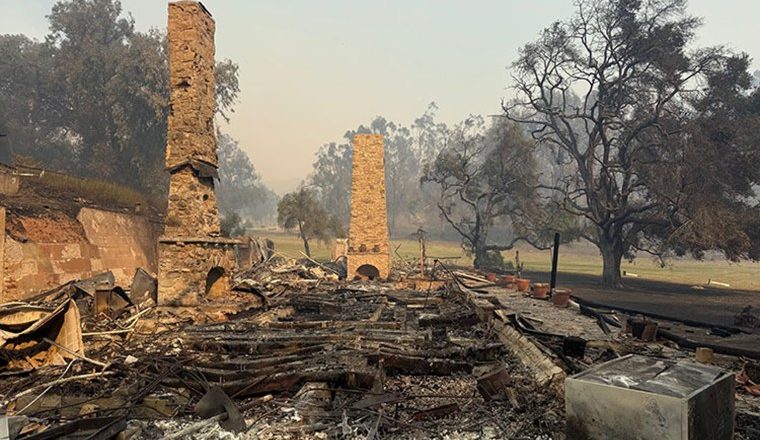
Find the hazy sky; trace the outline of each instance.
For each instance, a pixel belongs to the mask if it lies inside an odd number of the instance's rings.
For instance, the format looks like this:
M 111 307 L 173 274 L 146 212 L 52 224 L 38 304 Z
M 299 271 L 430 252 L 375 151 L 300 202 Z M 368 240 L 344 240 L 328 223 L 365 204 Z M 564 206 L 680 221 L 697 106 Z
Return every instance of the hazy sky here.
M 310 171 L 316 150 L 324 143 L 340 140 L 344 132 L 381 115 L 398 123 L 409 124 L 434 100 L 439 106 L 439 119 L 452 124 L 469 114 L 497 114 L 501 98 L 509 93 L 506 87 L 510 78 L 507 69 L 522 44 L 534 39 L 543 27 L 573 14 L 572 0 L 208 0 L 204 2 L 217 22 L 217 58 L 230 58 L 240 65 L 241 98 L 229 125 L 221 127 L 239 140 L 266 183 L 280 193 L 295 187 Z M 760 16 L 760 2 L 749 0 L 691 0 L 690 12 L 706 20 L 699 37 L 699 45 L 725 44 L 760 59 L 756 17 Z M 47 33 L 46 17 L 55 0 L 0 0 L 0 33 L 23 33 L 39 39 Z M 123 9 L 134 16 L 138 30 L 166 27 L 166 0 L 122 0 Z

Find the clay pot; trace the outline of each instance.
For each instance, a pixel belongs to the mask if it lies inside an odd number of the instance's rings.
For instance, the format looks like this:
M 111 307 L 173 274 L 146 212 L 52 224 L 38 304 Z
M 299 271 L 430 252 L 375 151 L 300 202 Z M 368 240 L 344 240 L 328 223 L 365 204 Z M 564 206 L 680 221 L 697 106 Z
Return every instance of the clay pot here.
M 630 324 L 633 336 L 643 341 L 651 342 L 656 340 L 658 326 L 657 322 L 652 321 L 638 320 L 631 320 Z
M 546 298 L 549 288 L 549 284 L 547 283 L 535 283 L 533 286 L 533 297 L 536 298 L 542 299 Z
M 714 353 L 712 349 L 704 347 L 697 347 L 695 354 L 696 361 L 700 363 L 707 364 L 714 362 Z
M 503 400 L 507 398 L 506 391 L 511 382 L 509 375 L 504 365 L 500 365 L 499 367 L 477 378 L 477 388 L 478 390 L 486 401 L 497 400 Z
M 569 304 L 571 294 L 571 290 L 567 289 L 555 289 L 552 295 L 552 302 L 555 306 L 560 307 L 567 307 Z
M 647 322 L 644 328 L 641 338 L 644 341 L 649 342 L 656 341 L 657 338 L 658 324 L 657 322 Z
M 506 288 L 514 288 L 515 281 L 516 277 L 513 275 L 506 275 L 501 277 L 499 281 L 499 286 Z
M 486 277 L 486 279 L 490 282 L 495 283 L 497 280 L 497 275 L 494 273 L 488 273 Z
M 526 292 L 529 290 L 530 284 L 530 279 L 525 279 L 517 278 L 516 280 L 517 290 L 521 292 Z

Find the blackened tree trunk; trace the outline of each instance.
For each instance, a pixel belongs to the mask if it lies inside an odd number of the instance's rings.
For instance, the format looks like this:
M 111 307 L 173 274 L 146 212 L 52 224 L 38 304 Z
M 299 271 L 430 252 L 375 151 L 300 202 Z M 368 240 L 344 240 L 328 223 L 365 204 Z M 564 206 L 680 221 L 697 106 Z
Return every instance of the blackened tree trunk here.
M 622 287 L 621 276 L 621 263 L 624 252 L 623 242 L 621 237 L 615 236 L 611 237 L 600 234 L 598 246 L 601 252 L 603 263 L 602 284 L 608 287 L 617 288 Z
M 303 242 L 306 255 L 311 258 L 310 248 L 309 241 L 304 232 L 303 222 L 299 222 L 299 234 Z
M 477 240 L 473 245 L 473 249 L 474 257 L 473 266 L 477 269 L 484 269 L 485 264 L 488 260 L 487 255 L 487 248 L 485 240 Z
M 310 247 L 310 245 L 308 240 L 306 237 L 302 237 L 302 238 L 304 245 L 306 255 L 311 258 Z

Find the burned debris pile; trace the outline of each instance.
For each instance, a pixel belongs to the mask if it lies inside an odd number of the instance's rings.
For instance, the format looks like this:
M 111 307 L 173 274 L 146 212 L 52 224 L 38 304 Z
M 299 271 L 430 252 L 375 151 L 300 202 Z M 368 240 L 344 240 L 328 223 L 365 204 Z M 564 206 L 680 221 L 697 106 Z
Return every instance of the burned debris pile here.
M 78 347 L 61 344 L 27 330 L 28 341 L 59 348 L 58 356 L 48 362 L 35 361 L 3 347 L 3 379 L 0 391 L 7 412 L 21 429 L 19 438 L 53 438 L 51 433 L 99 431 L 97 438 L 109 438 L 115 432 L 130 432 L 134 438 L 179 438 L 192 432 L 213 439 L 220 427 L 216 422 L 235 418 L 237 422 L 221 426 L 260 438 L 288 433 L 370 438 L 393 436 L 434 437 L 446 432 L 475 433 L 490 432 L 496 437 L 521 432 L 540 434 L 561 431 L 561 402 L 553 391 L 540 386 L 504 346 L 490 325 L 480 322 L 476 309 L 457 288 L 428 292 L 393 289 L 390 285 L 339 282 L 327 273 L 305 289 L 266 296 L 266 306 L 251 311 L 242 306 L 217 323 L 186 323 L 187 314 L 161 307 L 108 309 L 96 314 L 82 312 L 73 328 L 81 329 Z M 300 281 L 314 279 L 313 269 L 292 262 L 275 265 L 271 260 L 234 277 L 248 281 L 268 279 L 272 270 L 301 287 Z M 84 294 L 79 282 L 62 289 L 61 305 L 48 316 L 48 321 L 69 311 L 94 311 L 98 289 L 93 296 Z M 224 412 L 201 409 L 209 399 L 223 402 Z M 190 421 L 197 416 L 205 417 L 204 423 Z M 553 407 L 549 417 L 542 413 Z M 2 321 L 4 330 L 12 325 Z
M 567 377 L 634 353 L 672 362 L 691 361 L 693 355 L 670 343 L 647 342 L 625 327 L 627 315 L 571 304 L 560 308 L 476 272 L 439 267 L 429 289 L 413 290 L 404 285 L 419 285 L 420 272 L 393 283 L 349 282 L 318 264 L 272 256 L 234 275 L 230 293 L 222 310 L 213 301 L 191 308 L 155 306 L 155 280 L 139 270 L 130 289 L 114 286 L 108 274 L 41 293 L 33 302 L 0 305 L 0 326 L 2 333 L 0 397 L 11 431 L 19 439 L 68 438 L 163 438 L 536 438 L 565 438 L 565 399 L 577 399 L 577 395 L 564 396 Z M 737 371 L 737 439 L 749 439 L 758 431 L 757 364 L 736 357 L 713 358 L 723 371 Z
M 235 274 L 232 281 L 233 290 L 240 291 L 255 292 L 270 298 L 275 298 L 290 290 L 304 291 L 328 284 L 335 285 L 339 279 L 346 277 L 346 270 L 345 261 L 340 261 L 321 264 L 309 259 L 294 260 L 278 255 L 272 255 L 271 257 L 256 265 Z

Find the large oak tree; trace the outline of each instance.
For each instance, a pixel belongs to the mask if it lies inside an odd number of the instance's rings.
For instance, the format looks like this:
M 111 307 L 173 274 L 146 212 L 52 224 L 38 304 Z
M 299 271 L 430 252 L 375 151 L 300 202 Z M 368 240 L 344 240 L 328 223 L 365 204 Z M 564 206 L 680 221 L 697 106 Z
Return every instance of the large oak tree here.
M 686 14 L 686 0 L 579 0 L 574 18 L 552 24 L 533 42 L 525 45 L 513 66 L 516 100 L 502 104 L 508 119 L 529 125 L 534 138 L 544 147 L 560 152 L 566 172 L 549 185 L 559 207 L 583 219 L 586 226 L 584 237 L 599 247 L 603 260 L 603 283 L 614 286 L 620 285 L 620 260 L 643 250 L 661 256 L 669 250 L 698 252 L 712 248 L 724 249 L 731 257 L 746 256 L 750 245 L 747 217 L 733 218 L 725 211 L 746 206 L 752 195 L 751 176 L 746 173 L 725 178 L 730 169 L 699 161 L 702 152 L 710 152 L 714 161 L 723 154 L 730 160 L 741 156 L 739 144 L 745 141 L 729 128 L 733 140 L 720 143 L 716 133 L 698 129 L 697 123 L 704 124 L 722 112 L 705 107 L 704 96 L 715 91 L 708 79 L 719 77 L 742 57 L 731 57 L 719 48 L 691 49 L 700 20 Z M 743 89 L 743 76 L 736 74 L 723 77 L 729 90 Z M 720 220 L 710 221 L 705 206 L 710 206 Z M 719 232 L 731 238 L 728 245 L 715 238 Z

